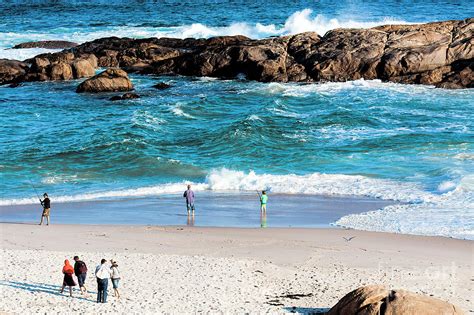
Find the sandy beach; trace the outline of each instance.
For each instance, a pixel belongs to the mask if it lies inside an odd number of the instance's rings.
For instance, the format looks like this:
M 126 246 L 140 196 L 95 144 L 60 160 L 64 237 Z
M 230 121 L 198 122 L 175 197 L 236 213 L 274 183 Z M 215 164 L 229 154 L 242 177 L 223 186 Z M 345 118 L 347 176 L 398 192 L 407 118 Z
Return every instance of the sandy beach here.
M 2 223 L 0 227 L 2 250 L 1 248 L 0 311 L 8 313 L 206 313 L 286 313 L 291 312 L 308 313 L 325 311 L 351 290 L 367 284 L 383 284 L 390 288 L 402 288 L 448 301 L 462 308 L 466 313 L 474 311 L 472 296 L 474 248 L 472 241 L 435 237 L 429 237 L 339 229 L 274 228 L 260 229 L 190 227 L 70 225 L 39 226 L 35 225 Z M 117 260 L 122 274 L 121 300 L 115 300 L 109 283 L 109 301 L 103 305 L 96 303 L 96 283 L 92 271 L 102 258 Z M 87 282 L 90 293 L 82 297 L 76 287 L 72 299 L 66 293 L 58 294 L 62 279 L 61 269 L 64 258 L 72 259 L 73 255 L 79 255 L 89 266 Z

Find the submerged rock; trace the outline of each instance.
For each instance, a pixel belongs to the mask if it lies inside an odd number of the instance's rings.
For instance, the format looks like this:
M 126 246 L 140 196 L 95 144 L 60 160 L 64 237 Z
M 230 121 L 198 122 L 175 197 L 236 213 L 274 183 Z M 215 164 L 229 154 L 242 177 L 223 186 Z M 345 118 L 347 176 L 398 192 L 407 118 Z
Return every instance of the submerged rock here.
M 380 285 L 372 285 L 359 288 L 347 294 L 334 306 L 325 314 L 330 315 L 349 315 L 356 314 L 365 315 L 388 314 L 423 314 L 430 315 L 445 314 L 460 315 L 464 313 L 455 306 L 447 302 L 437 299 L 403 290 L 389 290 Z
M 136 99 L 141 97 L 138 94 L 129 92 L 122 95 L 118 95 L 114 96 L 109 99 L 110 101 L 114 101 L 130 99 Z
M 65 49 L 74 47 L 78 46 L 78 44 L 74 42 L 58 40 L 48 40 L 46 41 L 36 41 L 26 42 L 15 45 L 12 49 L 34 48 L 58 49 Z
M 80 84 L 77 88 L 76 92 L 80 93 L 83 92 L 88 92 L 95 93 L 102 92 L 125 91 L 129 91 L 133 89 L 133 85 L 129 79 L 126 72 L 120 69 L 114 68 L 110 68 L 86 80 Z
M 172 86 L 168 84 L 163 82 L 160 82 L 152 86 L 153 88 L 161 90 L 167 89 L 172 87 Z

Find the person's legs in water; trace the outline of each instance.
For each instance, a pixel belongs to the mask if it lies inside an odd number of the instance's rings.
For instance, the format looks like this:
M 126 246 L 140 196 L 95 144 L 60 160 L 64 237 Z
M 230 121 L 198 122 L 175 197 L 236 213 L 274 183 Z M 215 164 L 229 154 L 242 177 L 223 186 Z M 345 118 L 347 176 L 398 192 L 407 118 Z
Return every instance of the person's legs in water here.
M 61 288 L 60 293 L 63 293 L 65 287 L 64 283 Z

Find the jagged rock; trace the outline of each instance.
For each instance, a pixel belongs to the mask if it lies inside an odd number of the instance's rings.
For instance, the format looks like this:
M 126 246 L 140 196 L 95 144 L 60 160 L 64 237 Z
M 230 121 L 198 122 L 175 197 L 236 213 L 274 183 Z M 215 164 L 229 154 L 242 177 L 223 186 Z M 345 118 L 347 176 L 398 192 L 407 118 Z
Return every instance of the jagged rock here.
M 389 25 L 366 29 L 336 29 L 329 32 L 322 37 L 313 32 L 309 32 L 287 36 L 257 40 L 253 40 L 243 36 L 223 36 L 206 39 L 195 39 L 157 38 L 137 39 L 113 37 L 98 39 L 55 54 L 44 54 L 27 61 L 33 65 L 24 78 L 31 81 L 50 79 L 51 69 L 56 64 L 65 63 L 73 66 L 77 60 L 88 59 L 94 69 L 98 67 L 120 67 L 129 72 L 137 72 L 143 74 L 204 76 L 224 78 L 246 77 L 246 79 L 267 82 L 316 82 L 357 80 L 362 78 L 413 84 L 426 84 L 449 88 L 467 88 L 473 85 L 472 75 L 474 59 L 474 18 L 463 20 L 411 25 Z M 74 70 L 73 77 L 79 75 Z
M 458 308 L 450 303 L 426 296 L 417 294 L 403 290 L 388 290 L 383 286 L 377 285 L 373 285 L 359 288 L 347 294 L 334 306 L 325 314 L 330 315 L 348 315 L 357 314 L 361 315 L 396 314 L 423 314 L 430 315 L 445 314 L 460 315 L 464 313 Z
M 124 91 L 129 91 L 133 89 L 133 85 L 129 79 L 126 72 L 120 69 L 114 68 L 110 68 L 86 80 L 80 84 L 77 88 L 76 92 L 80 93 L 83 92 L 90 92 L 94 93 L 101 92 Z
M 129 92 L 130 93 L 126 93 L 120 96 L 121 95 L 117 95 L 110 98 L 109 100 L 114 101 L 130 99 L 136 99 L 141 97 L 138 94 Z
M 21 43 L 17 45 L 15 45 L 12 49 L 33 48 L 38 48 L 57 49 L 65 49 L 75 47 L 79 44 L 72 42 L 68 41 L 56 40 L 49 40 L 47 41 L 36 41 Z
M 15 60 L 4 59 L 0 59 L 0 85 L 22 81 L 28 70 L 28 65 L 23 62 Z
M 163 82 L 160 82 L 152 86 L 153 88 L 161 90 L 167 89 L 172 87 L 172 86 Z

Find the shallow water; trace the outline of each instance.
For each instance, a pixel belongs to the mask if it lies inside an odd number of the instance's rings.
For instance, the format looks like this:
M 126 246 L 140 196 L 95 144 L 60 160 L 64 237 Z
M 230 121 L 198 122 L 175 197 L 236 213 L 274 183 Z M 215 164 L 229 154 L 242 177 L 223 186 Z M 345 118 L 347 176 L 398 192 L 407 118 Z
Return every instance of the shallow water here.
M 94 201 L 58 203 L 53 202 L 51 212 L 51 224 L 94 224 L 129 225 L 177 225 L 200 226 L 229 227 L 312 227 L 330 227 L 333 222 L 348 214 L 359 213 L 378 209 L 395 203 L 372 198 L 358 197 L 332 197 L 309 195 L 273 194 L 269 200 L 266 214 L 262 214 L 256 193 L 241 192 L 237 193 L 228 192 L 224 193 L 208 192 L 196 193 L 195 213 L 188 215 L 182 194 L 176 195 L 170 194 L 147 197 Z M 42 211 L 37 205 L 17 205 L 15 206 L 0 206 L 0 217 L 2 222 L 20 222 L 38 224 Z
M 40 193 L 48 191 L 55 202 L 83 201 L 158 196 L 181 192 L 187 182 L 192 182 L 196 191 L 237 192 L 267 189 L 271 194 L 348 195 L 398 200 L 408 204 L 390 206 L 381 211 L 343 217 L 337 224 L 363 229 L 474 238 L 474 163 L 473 134 L 474 90 L 449 91 L 425 86 L 410 86 L 362 80 L 348 83 L 301 84 L 258 83 L 241 80 L 218 80 L 206 78 L 131 76 L 140 99 L 120 102 L 107 101 L 112 94 L 91 95 L 74 93 L 79 81 L 63 82 L 27 83 L 15 89 L 0 86 L 0 205 L 22 205 L 36 202 L 35 189 Z M 1 50 L 26 40 L 66 39 L 80 42 L 104 36 L 158 36 L 195 37 L 231 34 L 243 34 L 255 38 L 312 30 L 321 33 L 336 27 L 363 27 L 393 22 L 406 23 L 462 18 L 474 15 L 468 2 L 430 2 L 390 1 L 365 3 L 361 1 L 287 3 L 275 1 L 259 6 L 237 2 L 229 6 L 219 2 L 208 4 L 196 1 L 183 5 L 176 2 L 156 3 L 152 1 L 127 2 L 109 1 L 92 7 L 83 1 L 35 1 L 33 6 L 17 5 L 16 0 L 0 3 L 0 56 L 22 59 L 38 53 L 37 49 Z M 171 89 L 160 91 L 150 88 L 159 80 L 173 85 Z

